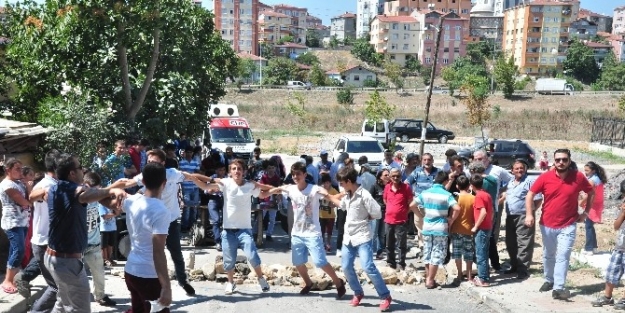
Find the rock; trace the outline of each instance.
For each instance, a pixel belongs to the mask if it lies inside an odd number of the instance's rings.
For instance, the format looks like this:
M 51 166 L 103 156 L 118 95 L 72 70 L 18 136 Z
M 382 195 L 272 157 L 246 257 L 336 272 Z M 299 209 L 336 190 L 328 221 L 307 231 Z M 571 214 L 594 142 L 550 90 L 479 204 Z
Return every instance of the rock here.
M 235 284 L 240 285 L 244 283 L 245 279 L 241 278 L 238 278 L 234 280 Z
M 207 280 L 212 281 L 214 281 L 216 278 L 216 271 L 215 264 L 211 262 L 204 264 L 201 268 L 202 271 Z
M 247 257 L 243 255 L 238 255 L 236 258 L 235 264 L 236 263 L 247 263 Z
M 399 281 L 396 270 L 390 267 L 387 266 L 379 268 L 379 270 L 386 284 L 394 285 Z
M 308 262 L 305 264 L 306 268 L 310 270 L 315 268 L 313 264 L 310 262 Z
M 447 282 L 447 274 L 444 268 L 439 268 L 435 276 L 435 281 L 439 283 L 440 284 L 445 285 Z
M 337 272 L 341 271 L 341 264 L 336 263 L 332 262 L 330 262 L 330 264 L 335 271 Z
M 408 279 L 411 275 L 405 271 L 402 271 L 397 274 L 399 282 L 405 284 Z
M 423 274 L 416 273 L 411 276 L 414 276 L 416 280 L 415 282 L 416 284 L 420 284 L 424 282 L 425 280 L 425 278 Z
M 311 276 L 311 280 L 313 284 L 312 290 L 317 290 L 321 291 L 325 290 L 332 284 L 332 280 L 328 277 L 326 276 L 314 275 L 316 276 Z
M 289 280 L 293 286 L 302 286 L 304 283 L 303 279 L 300 277 L 294 277 L 290 279 Z
M 215 263 L 215 270 L 217 274 L 226 274 L 226 270 L 224 269 L 224 265 L 222 261 L 220 261 Z
M 405 284 L 407 284 L 411 285 L 416 283 L 417 282 L 417 278 L 415 274 L 411 274 L 403 280 L 404 285 Z
M 248 264 L 246 263 L 236 263 L 235 266 L 235 271 L 245 276 L 247 276 L 251 271 L 251 270 Z
M 195 269 L 190 271 L 190 275 L 203 275 L 203 270 L 201 269 Z
M 294 277 L 298 277 L 299 275 L 299 273 L 296 267 L 294 266 L 286 266 L 285 275 L 283 276 Z M 279 273 L 277 274 L 280 276 L 281 273 Z
M 174 270 L 169 269 L 168 272 L 168 273 L 170 280 L 174 280 L 176 279 L 176 275 Z
M 221 255 L 217 255 L 215 258 L 215 263 L 222 262 L 223 262 L 223 256 Z

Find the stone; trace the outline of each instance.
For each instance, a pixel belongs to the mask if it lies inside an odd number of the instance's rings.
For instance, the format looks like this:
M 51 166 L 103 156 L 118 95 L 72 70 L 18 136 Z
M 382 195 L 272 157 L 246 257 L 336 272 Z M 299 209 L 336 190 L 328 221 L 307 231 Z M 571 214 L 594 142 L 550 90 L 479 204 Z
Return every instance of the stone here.
M 215 270 L 217 274 L 226 274 L 226 271 L 224 267 L 224 263 L 221 261 L 215 263 Z
M 244 283 L 245 279 L 241 278 L 238 278 L 234 280 L 235 284 L 240 285 Z
M 398 273 L 397 274 L 399 282 L 405 284 L 408 279 L 411 275 L 406 272 L 407 271 L 403 271 Z
M 207 280 L 212 281 L 214 281 L 216 278 L 216 271 L 215 264 L 211 262 L 204 264 L 201 268 L 202 271 Z
M 305 263 L 306 268 L 310 270 L 315 268 L 313 264 L 310 262 L 306 262 L 308 263 Z
M 220 253 L 220 255 L 217 255 L 215 258 L 215 263 L 219 262 L 223 262 L 223 257 Z
M 194 269 L 192 270 L 191 270 L 189 274 L 192 275 L 203 275 L 203 270 L 201 269 Z
M 111 273 L 111 275 L 117 276 L 122 278 L 123 279 L 125 275 L 123 270 L 112 270 Z
M 247 263 L 247 257 L 243 255 L 238 255 L 236 258 L 235 264 L 236 263 Z
M 228 282 L 228 278 L 225 276 L 219 276 L 216 278 L 216 282 L 219 283 L 224 283 Z
M 341 271 L 341 264 L 336 263 L 332 262 L 330 262 L 330 264 L 335 271 L 337 272 Z
M 399 281 L 396 270 L 390 267 L 386 266 L 382 267 L 380 267 L 379 270 L 385 283 L 388 285 L 395 285 Z
M 236 272 L 246 276 L 252 271 L 247 263 L 236 263 L 235 266 L 235 270 Z

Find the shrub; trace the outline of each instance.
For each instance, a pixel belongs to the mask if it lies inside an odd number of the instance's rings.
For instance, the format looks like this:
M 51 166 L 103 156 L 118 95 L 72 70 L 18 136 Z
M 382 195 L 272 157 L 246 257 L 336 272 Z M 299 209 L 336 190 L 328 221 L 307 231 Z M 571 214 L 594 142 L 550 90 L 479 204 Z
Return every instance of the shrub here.
M 337 102 L 340 104 L 353 104 L 354 100 L 354 97 L 351 91 L 351 88 L 346 88 L 336 92 Z
M 366 79 L 363 83 L 363 87 L 368 88 L 373 88 L 378 87 L 378 82 L 372 79 Z

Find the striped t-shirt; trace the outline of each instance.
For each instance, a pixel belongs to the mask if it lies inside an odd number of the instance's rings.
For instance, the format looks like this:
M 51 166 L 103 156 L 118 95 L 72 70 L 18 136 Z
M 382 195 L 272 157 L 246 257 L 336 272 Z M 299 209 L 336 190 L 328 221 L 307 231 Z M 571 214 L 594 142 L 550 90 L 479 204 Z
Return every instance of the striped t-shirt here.
M 425 214 L 423 229 L 423 235 L 442 236 L 448 236 L 448 223 L 449 209 L 457 203 L 452 194 L 445 189 L 441 184 L 434 184 L 432 187 L 424 191 L 417 196 L 415 200 L 419 206 L 424 208 Z
M 179 170 L 185 172 L 193 174 L 194 173 L 198 172 L 200 169 L 200 163 L 193 159 L 191 161 L 185 160 L 187 159 L 182 159 L 179 163 Z M 197 188 L 197 186 L 191 181 L 185 181 L 181 183 L 183 189 L 190 190 Z

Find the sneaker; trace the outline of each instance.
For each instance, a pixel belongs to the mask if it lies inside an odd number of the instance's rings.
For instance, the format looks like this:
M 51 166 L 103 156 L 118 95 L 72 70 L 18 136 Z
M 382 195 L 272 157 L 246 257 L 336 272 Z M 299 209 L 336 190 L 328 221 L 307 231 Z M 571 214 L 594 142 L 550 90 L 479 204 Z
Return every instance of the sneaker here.
M 222 245 L 220 243 L 216 243 L 215 246 L 216 250 L 220 252 L 222 251 Z
M 273 242 L 273 239 L 271 235 L 266 235 L 266 241 L 271 242 Z
M 227 282 L 226 285 L 225 289 L 225 293 L 226 295 L 230 295 L 236 292 L 237 290 L 237 285 L 231 282 Z
M 381 302 L 379 307 L 381 312 L 385 312 L 389 310 L 392 302 L 392 298 L 393 297 L 389 296 L 386 298 Z
M 185 282 L 182 286 L 188 296 L 194 296 L 195 294 L 195 289 L 187 282 Z
M 270 291 L 270 287 L 265 278 L 263 277 L 262 277 L 258 279 L 258 281 L 262 291 L 265 292 L 266 292 Z
M 19 294 L 23 297 L 27 299 L 30 298 L 31 294 L 31 286 L 28 281 L 23 280 L 22 276 L 22 272 L 18 272 L 18 274 L 16 274 L 14 278 L 14 282 L 17 288 Z
M 361 301 L 364 297 L 364 295 L 354 295 L 352 299 L 349 304 L 350 306 L 355 307 L 359 305 Z
M 614 309 L 617 310 L 625 310 L 625 298 L 621 298 L 616 302 L 614 304 Z
M 546 282 L 540 287 L 539 291 L 541 292 L 545 292 L 549 291 L 553 289 L 553 283 L 547 282 Z
M 336 298 L 337 300 L 342 298 L 346 293 L 346 288 L 345 281 L 343 280 L 341 280 L 341 286 L 338 286 L 337 289 L 337 296 Z
M 103 298 L 96 301 L 99 305 L 109 307 L 116 306 L 117 303 L 111 299 L 107 296 L 104 296 Z
M 614 299 L 612 298 L 608 298 L 604 295 L 591 302 L 591 305 L 594 307 L 601 307 L 605 305 L 614 305 Z
M 562 290 L 553 290 L 552 293 L 552 297 L 553 299 L 562 300 L 568 300 L 570 297 L 570 291 L 565 289 L 560 289 Z

